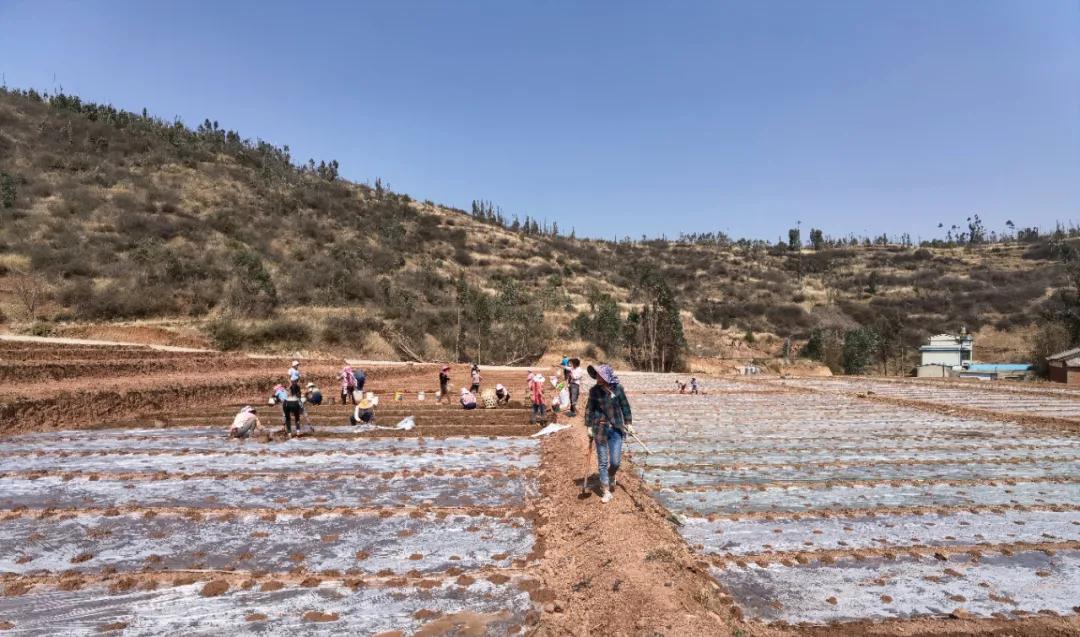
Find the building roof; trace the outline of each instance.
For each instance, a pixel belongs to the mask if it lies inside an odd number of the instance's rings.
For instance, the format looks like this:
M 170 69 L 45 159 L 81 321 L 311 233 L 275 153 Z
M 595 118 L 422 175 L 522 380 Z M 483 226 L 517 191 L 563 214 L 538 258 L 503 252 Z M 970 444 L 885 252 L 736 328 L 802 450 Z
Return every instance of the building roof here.
M 1080 358 L 1080 347 L 1067 350 L 1058 353 L 1047 357 L 1047 361 L 1065 361 L 1066 363 L 1073 364 L 1076 359 Z
M 1026 363 L 1022 364 L 1008 364 L 986 363 L 969 365 L 967 369 L 973 372 L 1020 372 L 1032 369 L 1032 365 Z

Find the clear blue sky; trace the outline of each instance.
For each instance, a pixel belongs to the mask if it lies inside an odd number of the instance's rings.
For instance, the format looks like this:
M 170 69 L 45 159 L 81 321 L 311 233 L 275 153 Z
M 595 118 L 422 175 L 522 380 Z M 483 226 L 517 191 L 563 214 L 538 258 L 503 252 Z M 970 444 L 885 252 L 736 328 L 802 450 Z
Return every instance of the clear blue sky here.
M 0 69 L 10 87 L 66 90 L 92 99 L 195 124 L 208 117 L 249 137 L 290 145 L 296 158 L 339 159 L 344 176 L 360 182 L 380 177 L 396 190 L 465 208 L 473 198 L 491 199 L 509 213 L 534 216 L 594 237 L 723 230 L 731 235 L 775 239 L 798 220 L 834 235 L 884 232 L 936 236 L 938 222 L 958 223 L 974 212 L 998 230 L 1008 218 L 1022 226 L 1080 219 L 1080 0 L 1016 0 L 655 2 L 409 1 L 364 2 L 221 2 L 0 0 Z

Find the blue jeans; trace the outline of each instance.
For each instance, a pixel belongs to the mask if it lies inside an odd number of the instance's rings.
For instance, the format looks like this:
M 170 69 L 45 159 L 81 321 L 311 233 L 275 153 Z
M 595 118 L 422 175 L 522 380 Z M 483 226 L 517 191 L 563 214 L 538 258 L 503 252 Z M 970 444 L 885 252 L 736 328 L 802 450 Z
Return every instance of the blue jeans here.
M 542 402 L 541 404 L 534 404 L 532 407 L 531 420 L 529 421 L 533 424 L 537 423 L 538 418 L 542 419 L 545 414 L 545 406 Z
M 622 430 L 609 426 L 604 426 L 607 440 L 603 442 L 596 440 L 599 478 L 603 487 L 607 489 L 611 478 L 616 474 L 621 464 L 622 451 L 624 434 Z

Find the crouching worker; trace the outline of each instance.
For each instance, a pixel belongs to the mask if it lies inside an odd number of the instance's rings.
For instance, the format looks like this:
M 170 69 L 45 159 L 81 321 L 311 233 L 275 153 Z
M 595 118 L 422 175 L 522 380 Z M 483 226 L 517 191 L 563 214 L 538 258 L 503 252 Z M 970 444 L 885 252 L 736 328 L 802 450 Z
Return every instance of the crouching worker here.
M 509 404 L 510 400 L 510 392 L 501 384 L 497 384 L 495 388 L 496 406 L 504 406 Z
M 235 417 L 229 429 L 229 437 L 243 439 L 251 437 L 254 433 L 262 431 L 263 429 L 260 421 L 256 414 L 256 408 L 249 406 L 244 406 Z
M 350 417 L 350 425 L 356 426 L 360 424 L 374 424 L 375 420 L 375 406 L 373 402 L 365 397 L 358 402 L 353 413 Z
M 609 365 L 604 364 L 597 367 L 588 366 L 588 375 L 597 382 L 590 390 L 586 407 L 586 423 L 590 435 L 596 443 L 598 464 L 598 475 L 602 488 L 601 502 L 606 503 L 611 500 L 616 481 L 616 474 L 621 463 L 622 450 L 624 437 L 633 432 L 631 410 L 624 391 L 617 376 Z
M 460 391 L 460 402 L 464 410 L 472 410 L 477 408 L 477 403 L 475 395 L 467 389 L 463 388 Z
M 321 392 L 314 383 L 309 382 L 306 387 L 305 397 L 306 403 L 316 406 L 321 405 L 323 398 Z

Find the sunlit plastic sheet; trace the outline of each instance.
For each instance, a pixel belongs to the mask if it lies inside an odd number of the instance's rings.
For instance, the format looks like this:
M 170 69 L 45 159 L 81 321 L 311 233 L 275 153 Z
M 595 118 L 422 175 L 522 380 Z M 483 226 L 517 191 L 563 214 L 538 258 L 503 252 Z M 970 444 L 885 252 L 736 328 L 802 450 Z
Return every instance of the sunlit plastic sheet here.
M 837 480 L 856 481 L 865 480 L 953 480 L 1024 478 L 1066 478 L 1080 475 L 1080 462 L 1075 461 L 1049 462 L 1019 464 L 1003 463 L 899 464 L 817 466 L 797 465 L 762 465 L 749 467 L 729 466 L 703 467 L 699 469 L 677 469 L 649 468 L 642 473 L 650 483 L 658 482 L 660 486 L 702 486 L 728 484 L 760 484 L 783 481 L 818 482 Z
M 654 495 L 667 509 L 678 512 L 695 512 L 700 515 L 731 514 L 742 512 L 801 512 L 825 509 L 866 509 L 924 507 L 996 506 L 1009 505 L 1031 506 L 1072 505 L 1080 504 L 1080 482 L 1040 482 L 1007 484 L 967 484 L 960 486 L 943 483 L 926 483 L 847 485 L 814 488 L 799 485 L 763 488 L 747 487 L 677 491 L 666 489 L 654 491 Z
M 237 452 L 224 454 L 203 452 L 146 454 L 142 453 L 91 455 L 75 454 L 9 455 L 0 462 L 0 470 L 12 472 L 48 471 L 53 472 L 175 472 L 198 473 L 274 472 L 281 473 L 319 472 L 325 473 L 380 472 L 404 470 L 456 470 L 529 469 L 537 466 L 539 459 L 537 453 L 452 454 L 423 453 L 418 455 L 340 454 L 315 451 L 296 454 L 273 452 Z
M 830 564 L 813 563 L 789 567 L 776 563 L 763 567 L 751 563 L 744 567 L 713 568 L 713 575 L 727 587 L 747 616 L 767 621 L 806 622 L 821 624 L 854 620 L 941 616 L 960 608 L 976 616 L 987 617 L 997 613 L 1008 615 L 1014 611 L 1037 612 L 1047 610 L 1060 614 L 1071 614 L 1077 603 L 1077 593 L 1080 589 L 1080 552 L 1062 551 L 1051 556 L 1033 551 L 1011 555 L 989 554 L 976 560 L 966 555 L 954 555 L 944 562 L 931 557 L 916 559 L 906 556 L 893 561 L 881 558 L 859 560 L 844 558 Z
M 753 464 L 772 464 L 882 462 L 985 461 L 1024 460 L 1030 461 L 1061 460 L 1080 461 L 1080 446 L 1055 447 L 1007 449 L 982 448 L 915 450 L 911 451 L 895 450 L 843 450 L 797 451 L 775 450 L 770 452 L 763 449 L 752 452 L 743 450 L 727 451 L 722 449 L 692 453 L 676 449 L 669 452 L 659 451 L 638 457 L 637 464 L 649 468 L 669 466 L 703 466 L 740 463 Z
M 323 636 L 353 634 L 372 635 L 395 629 L 411 635 L 429 621 L 416 616 L 422 610 L 438 615 L 460 614 L 472 631 L 459 634 L 505 636 L 509 627 L 522 624 L 532 607 L 528 595 L 511 583 L 497 585 L 482 579 L 466 587 L 454 585 L 451 580 L 434 589 L 364 587 L 354 590 L 330 581 L 313 588 L 289 587 L 270 592 L 234 590 L 213 598 L 200 595 L 204 583 L 113 595 L 97 587 L 77 591 L 43 590 L 15 597 L 0 597 L 0 617 L 14 625 L 7 635 L 58 635 L 87 637 L 100 634 L 103 626 L 121 623 L 124 636 L 153 637 L 164 635 L 204 636 L 285 634 Z M 309 613 L 319 613 L 318 621 L 312 621 Z M 255 612 L 267 618 L 251 620 Z
M 79 515 L 68 519 L 21 517 L 0 521 L 0 544 L 9 548 L 0 554 L 0 572 L 24 574 L 40 571 L 94 571 L 108 566 L 127 572 L 148 567 L 174 570 L 199 568 L 283 572 L 301 565 L 315 571 L 360 569 L 373 573 L 385 569 L 403 573 L 414 569 L 425 572 L 454 568 L 509 567 L 513 559 L 525 558 L 533 546 L 531 522 L 523 518 L 499 518 L 454 514 L 441 517 L 429 513 L 422 516 L 364 514 L 352 516 L 325 514 L 306 517 L 282 514 L 271 522 L 251 513 L 228 519 L 213 517 L 197 520 L 169 514 L 148 517 L 134 513 L 115 516 Z
M 919 546 L 928 547 L 1010 543 L 1067 542 L 1080 540 L 1080 512 L 1041 511 L 1029 511 L 932 513 L 866 517 L 810 517 L 774 520 L 754 519 L 709 521 L 702 518 L 689 518 L 679 531 L 689 544 L 707 553 L 733 555 L 749 555 L 772 552 L 832 550 Z
M 92 431 L 68 431 L 27 434 L 0 439 L 0 453 L 19 452 L 40 452 L 136 451 L 147 452 L 184 450 L 258 453 L 262 452 L 287 453 L 318 451 L 346 451 L 362 453 L 434 453 L 468 455 L 485 455 L 538 453 L 538 442 L 527 438 L 504 437 L 406 438 L 360 438 L 306 437 L 267 443 L 254 439 L 244 441 L 227 438 L 225 428 L 202 428 L 193 427 L 160 429 L 115 429 Z
M 845 392 L 872 392 L 876 395 L 920 401 L 955 407 L 966 407 L 1013 414 L 1068 418 L 1080 418 L 1080 397 L 1074 396 L 1025 395 L 1015 392 L 986 390 L 981 388 L 968 388 L 947 384 L 935 386 L 925 383 L 901 383 L 868 379 L 819 379 L 801 378 L 783 381 L 785 385 L 825 391 Z
M 68 480 L 56 476 L 36 479 L 5 477 L 0 493 L 0 508 L 28 507 L 33 509 L 90 507 L 103 508 L 123 506 L 254 509 L 259 508 L 347 507 L 356 508 L 430 505 L 444 507 L 505 507 L 522 506 L 526 499 L 537 494 L 536 478 L 499 475 L 451 476 L 422 475 L 384 478 L 377 476 L 343 476 L 339 479 L 266 476 L 236 477 L 221 479 L 205 478 L 149 480 L 135 480 L 80 477 Z

